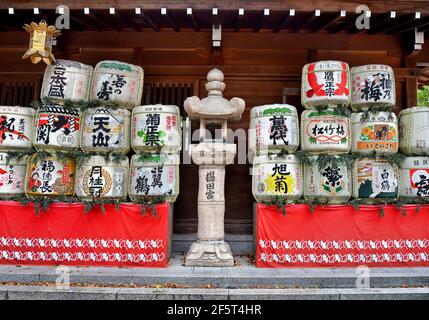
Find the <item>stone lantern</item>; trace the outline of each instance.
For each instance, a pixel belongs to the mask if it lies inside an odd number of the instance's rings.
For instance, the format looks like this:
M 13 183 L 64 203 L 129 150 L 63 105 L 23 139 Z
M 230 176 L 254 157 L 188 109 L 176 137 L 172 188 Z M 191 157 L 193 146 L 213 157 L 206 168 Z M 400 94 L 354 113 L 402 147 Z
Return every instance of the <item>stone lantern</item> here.
M 223 73 L 218 69 L 213 69 L 207 75 L 207 82 L 205 87 L 209 95 L 201 100 L 196 96 L 187 98 L 183 104 L 191 120 L 200 120 L 200 143 L 190 145 L 189 152 L 192 159 L 199 167 L 198 219 L 198 226 L 197 241 L 192 244 L 185 260 L 185 266 L 205 266 L 214 267 L 233 266 L 234 262 L 230 247 L 224 240 L 224 223 L 225 201 L 224 194 L 225 172 L 225 165 L 232 164 L 236 153 L 236 145 L 232 143 L 227 143 L 227 121 L 239 121 L 245 107 L 244 99 L 234 97 L 229 101 L 224 98 L 222 94 L 225 88 Z M 207 124 L 221 125 L 222 139 L 207 139 L 205 135 Z

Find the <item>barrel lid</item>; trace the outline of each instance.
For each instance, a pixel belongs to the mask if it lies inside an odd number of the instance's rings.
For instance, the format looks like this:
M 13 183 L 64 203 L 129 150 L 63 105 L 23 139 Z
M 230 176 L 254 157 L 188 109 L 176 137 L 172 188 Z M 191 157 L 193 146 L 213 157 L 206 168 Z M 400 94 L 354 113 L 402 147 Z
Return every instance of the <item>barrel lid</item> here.
M 281 155 L 263 155 L 255 156 L 253 161 L 253 165 L 269 163 L 284 163 L 297 164 L 301 164 L 301 162 L 298 157 L 292 154 L 288 154 L 290 155 L 279 156 Z
M 131 158 L 131 166 L 143 166 L 170 165 L 179 165 L 180 163 L 180 158 L 178 154 L 155 153 L 151 154 L 134 154 Z
M 88 115 L 89 113 L 90 115 L 95 114 L 102 114 L 121 115 L 128 117 L 132 114 L 131 113 L 129 110 L 122 108 L 112 108 L 108 106 L 98 106 L 100 107 L 89 108 L 84 112 Z
M 368 71 L 377 71 L 384 70 L 389 72 L 392 73 L 394 72 L 392 67 L 388 65 L 382 64 L 366 64 L 368 65 L 364 65 L 356 66 L 351 68 L 351 74 L 363 72 Z
M 252 108 L 250 114 L 250 118 L 260 117 L 263 116 L 282 115 L 286 115 L 293 116 L 297 117 L 297 111 L 295 107 L 291 105 L 287 104 L 268 104 L 266 105 L 256 106 Z
M 22 165 L 26 165 L 29 156 L 28 155 L 24 155 L 23 157 L 19 159 L 15 157 L 12 157 L 8 163 L 9 154 L 6 152 L 0 152 L 0 164 L 3 165 L 10 164 L 15 165 L 19 164 Z
M 312 65 L 316 65 L 314 71 L 337 70 L 335 69 L 342 70 L 343 64 L 347 65 L 347 69 L 349 69 L 349 65 L 345 62 L 334 60 L 320 60 L 322 61 L 318 61 L 306 64 L 303 69 L 304 72 L 306 72 L 309 66 Z
M 69 114 L 75 116 L 79 116 L 80 114 L 80 110 L 76 108 L 76 109 L 69 108 L 65 108 L 64 106 L 56 104 L 44 104 L 37 109 L 37 113 L 43 112 L 47 112 Z
M 407 169 L 412 168 L 429 168 L 429 157 L 421 156 L 416 156 L 414 157 L 406 157 L 401 164 L 401 168 Z M 419 163 L 418 165 L 414 162 L 419 161 Z
M 402 110 L 399 114 L 399 116 L 400 116 L 411 113 L 425 112 L 429 112 L 429 107 L 425 106 L 413 106 L 415 107 L 410 107 Z
M 367 120 L 363 122 L 368 122 L 372 121 L 372 122 L 376 121 L 385 122 L 395 122 L 397 121 L 397 117 L 395 113 L 394 112 L 384 111 L 378 111 L 380 112 L 372 113 L 374 112 L 369 112 L 369 116 Z M 352 113 L 351 119 L 352 123 L 353 124 L 357 123 L 361 123 L 361 118 L 364 113 L 365 112 L 359 112 L 355 113 Z M 388 119 L 391 118 L 390 120 Z
M 129 161 L 128 157 L 122 157 L 119 159 L 114 159 L 112 156 L 108 161 L 104 155 L 89 155 L 91 156 L 84 157 L 81 162 L 80 166 L 116 166 L 114 167 L 120 166 L 124 166 L 128 167 L 129 165 Z
M 180 117 L 180 110 L 178 106 L 174 105 L 173 105 L 153 104 L 155 105 L 144 105 L 133 108 L 133 114 L 143 113 L 150 112 L 156 112 L 154 111 L 165 113 L 172 113 L 176 114 Z
M 94 68 L 90 65 L 84 64 L 77 61 L 68 60 L 64 59 L 57 59 L 55 64 L 49 65 L 47 66 L 46 70 L 52 69 L 56 67 L 58 65 L 63 65 L 66 67 L 70 69 L 75 69 L 76 71 L 81 72 L 92 73 L 93 69 Z
M 119 61 L 115 60 L 102 60 L 97 63 L 95 68 L 95 72 L 96 72 L 100 69 L 104 69 L 115 70 L 122 72 L 137 73 L 138 75 L 142 75 L 143 73 L 143 68 L 139 66 Z
M 333 116 L 345 118 L 349 118 L 348 117 L 341 115 L 336 108 L 328 108 L 321 111 L 319 111 L 315 109 L 306 109 L 302 111 L 302 118 L 306 118 L 312 116 Z
M 34 109 L 29 107 L 15 106 L 0 106 L 0 113 L 5 113 L 20 114 L 28 116 L 34 116 L 35 112 L 35 110 Z

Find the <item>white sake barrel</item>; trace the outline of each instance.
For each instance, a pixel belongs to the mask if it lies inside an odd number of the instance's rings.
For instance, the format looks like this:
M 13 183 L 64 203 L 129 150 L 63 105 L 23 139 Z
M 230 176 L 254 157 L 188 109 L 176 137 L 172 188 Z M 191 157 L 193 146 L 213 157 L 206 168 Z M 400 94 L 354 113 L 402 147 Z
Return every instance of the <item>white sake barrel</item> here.
M 24 195 L 25 178 L 27 166 L 28 156 L 25 156 L 20 159 L 14 157 L 10 157 L 7 153 L 0 152 L 0 198 L 7 198 Z
M 275 155 L 264 155 L 260 156 L 255 156 L 253 164 L 252 187 L 252 193 L 257 202 L 271 201 L 276 199 L 280 199 L 291 202 L 300 198 L 303 192 L 302 169 L 300 160 L 294 155 L 281 156 Z
M 75 160 L 71 157 L 64 157 L 58 158 L 57 156 L 39 157 L 38 154 L 34 154 L 29 158 L 26 175 L 25 192 L 28 198 L 59 196 L 74 196 L 75 170 Z
M 74 102 L 83 101 L 88 101 L 91 83 L 91 79 L 93 71 L 93 67 L 79 62 L 67 60 L 58 59 L 55 64 L 48 65 L 45 70 L 41 91 L 41 99 L 43 103 L 48 104 L 50 103 L 63 104 L 66 100 Z
M 354 163 L 353 172 L 353 198 L 360 199 L 370 202 L 380 202 L 386 200 L 398 198 L 399 174 L 399 169 L 395 166 L 393 166 L 384 159 L 380 158 L 375 159 L 369 158 L 365 158 L 361 159 L 356 159 Z
M 180 158 L 178 154 L 134 154 L 131 159 L 130 181 L 129 196 L 132 201 L 139 202 L 139 200 L 143 200 L 158 197 L 165 197 L 165 200 L 169 202 L 174 202 L 179 194 L 179 168 Z
M 257 106 L 251 109 L 250 116 L 249 139 L 249 150 L 256 154 L 267 154 L 269 150 L 271 152 L 279 151 L 283 149 L 292 152 L 298 148 L 299 144 L 299 132 L 298 117 L 296 109 L 294 106 L 286 104 L 273 104 L 271 105 L 267 105 Z
M 370 112 L 368 120 L 361 121 L 363 113 L 353 113 L 351 118 L 352 126 L 352 153 L 369 154 L 374 152 L 379 153 L 392 154 L 397 153 L 399 144 L 398 137 L 398 128 L 396 115 L 392 112 L 378 112 L 374 113 Z
M 401 182 L 399 192 L 400 197 L 429 197 L 429 157 L 408 157 L 401 163 Z
M 301 150 L 311 153 L 338 154 L 347 153 L 350 151 L 351 141 L 351 131 L 350 118 L 339 114 L 337 110 L 332 108 L 321 111 L 313 110 L 303 110 L 301 118 Z
M 30 149 L 32 143 L 34 131 L 33 125 L 34 119 L 34 109 L 25 107 L 15 106 L 0 106 L 0 150 L 19 150 Z
M 81 132 L 81 123 L 80 125 L 81 115 L 79 109 L 73 109 L 65 108 L 59 105 L 43 105 L 37 109 L 34 124 L 35 133 L 34 135 L 33 144 L 38 150 L 49 149 L 71 150 L 79 148 L 79 143 Z
M 324 200 L 328 203 L 334 204 L 343 203 L 350 199 L 352 192 L 352 180 L 350 168 L 345 165 L 336 165 L 331 162 L 326 163 L 321 169 L 316 161 L 317 157 L 310 157 L 313 163 L 304 165 L 304 197 L 310 200 L 315 199 Z
M 90 100 L 99 100 L 103 105 L 118 104 L 122 107 L 127 109 L 131 109 L 136 106 L 140 105 L 143 91 L 143 69 L 139 66 L 117 61 L 105 60 L 97 63 L 92 80 Z
M 84 200 L 91 200 L 95 199 L 104 200 L 108 199 L 117 200 L 126 200 L 128 183 L 129 169 L 129 160 L 125 157 L 116 161 L 114 159 L 106 160 L 104 156 L 95 155 L 84 158 L 78 165 L 76 179 L 76 194 L 79 199 Z
M 352 91 L 351 100 L 352 108 L 355 110 L 367 110 L 368 108 L 373 106 L 378 107 L 394 107 L 396 103 L 395 80 L 393 69 L 389 65 L 374 64 L 364 65 L 351 68 Z
M 347 63 L 339 61 L 320 61 L 307 64 L 303 67 L 302 75 L 301 92 L 301 104 L 306 108 L 329 105 L 331 106 L 344 105 L 348 105 L 350 102 L 350 71 Z
M 147 105 L 134 108 L 132 113 L 131 132 L 131 146 L 135 152 L 146 152 L 161 151 L 167 153 L 172 153 L 179 152 L 181 148 L 181 127 L 180 109 L 174 105 L 164 105 L 158 104 L 156 105 Z
M 429 154 L 429 107 L 413 107 L 402 110 L 399 114 L 399 147 L 402 152 L 408 155 L 425 155 Z
M 100 107 L 87 109 L 84 113 L 82 124 L 81 147 L 82 150 L 88 152 L 110 152 L 126 154 L 130 149 L 130 111 L 122 108 L 115 108 Z

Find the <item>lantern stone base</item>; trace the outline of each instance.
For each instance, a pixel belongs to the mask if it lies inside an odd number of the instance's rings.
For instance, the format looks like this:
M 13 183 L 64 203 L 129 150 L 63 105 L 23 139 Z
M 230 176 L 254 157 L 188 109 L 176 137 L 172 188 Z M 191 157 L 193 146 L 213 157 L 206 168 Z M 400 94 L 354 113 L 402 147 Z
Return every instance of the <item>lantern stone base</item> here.
M 192 244 L 190 249 L 186 257 L 185 262 L 185 266 L 190 267 L 234 267 L 234 259 L 229 244 L 222 240 L 218 241 L 209 241 L 197 240 Z

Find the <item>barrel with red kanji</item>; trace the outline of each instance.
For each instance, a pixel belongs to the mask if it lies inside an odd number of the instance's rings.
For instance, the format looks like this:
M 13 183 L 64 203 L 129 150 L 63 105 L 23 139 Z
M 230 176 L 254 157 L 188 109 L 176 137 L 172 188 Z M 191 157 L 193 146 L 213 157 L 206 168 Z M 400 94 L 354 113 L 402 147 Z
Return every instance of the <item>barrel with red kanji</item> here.
M 334 107 L 340 105 L 350 105 L 350 72 L 348 64 L 344 62 L 328 60 L 330 61 L 321 61 L 310 63 L 305 65 L 302 72 L 301 95 L 301 104 L 306 108 L 310 108 L 328 105 Z

